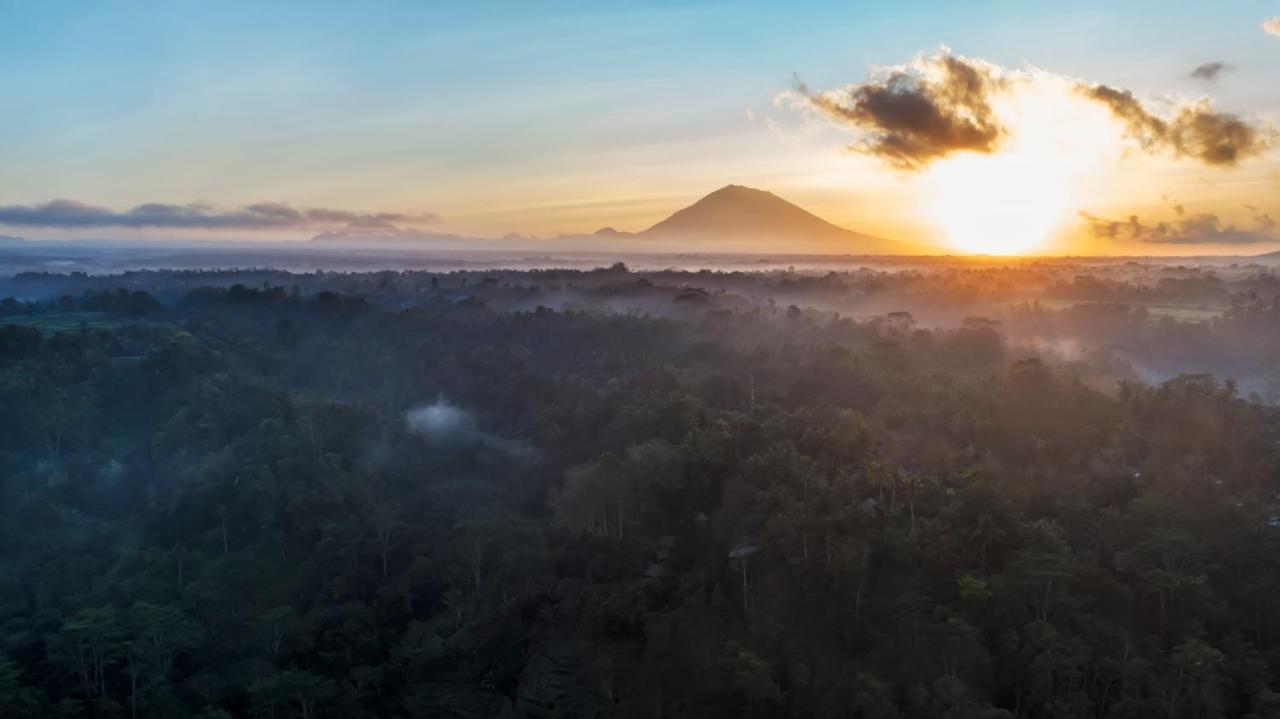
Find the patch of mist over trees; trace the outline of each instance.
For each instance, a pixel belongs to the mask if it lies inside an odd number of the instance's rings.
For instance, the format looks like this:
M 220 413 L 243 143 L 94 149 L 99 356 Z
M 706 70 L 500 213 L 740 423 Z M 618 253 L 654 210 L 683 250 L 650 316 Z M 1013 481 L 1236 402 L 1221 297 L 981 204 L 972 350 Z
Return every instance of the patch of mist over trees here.
M 0 717 L 725 717 L 1280 716 L 1280 508 L 1280 413 L 1229 378 L 1264 375 L 1280 339 L 1277 278 L 1266 268 L 1024 266 L 836 273 L 630 272 L 619 266 L 602 270 L 339 273 L 134 273 L 113 277 L 21 276 L 1 285 L 0 369 Z M 1168 304 L 1215 312 L 1196 322 L 1160 313 Z
M 1116 379 L 1155 383 L 1191 372 L 1236 379 L 1243 391 L 1271 400 L 1280 398 L 1280 373 L 1269 359 L 1280 355 L 1280 334 L 1274 330 L 1280 286 L 1276 266 L 1259 264 L 1173 265 L 1154 262 L 1032 261 L 995 265 L 958 261 L 946 265 L 936 258 L 899 269 L 868 266 L 848 271 L 779 270 L 758 272 L 662 270 L 632 273 L 623 265 L 597 269 L 414 271 L 290 273 L 278 270 L 210 271 L 136 271 L 114 276 L 25 273 L 0 282 L 0 296 L 12 295 L 8 305 L 0 305 L 0 317 L 22 313 L 27 302 L 55 302 L 67 310 L 102 311 L 106 302 L 125 302 L 130 294 L 172 306 L 202 292 L 239 286 L 226 301 L 250 301 L 269 287 L 276 301 L 325 293 L 355 298 L 392 312 L 455 305 L 503 312 L 551 310 L 689 319 L 711 311 L 781 313 L 793 306 L 818 323 L 844 318 L 865 321 L 906 312 L 914 329 L 953 329 L 978 316 L 998 321 L 998 332 L 1018 353 L 1038 356 L 1058 366 L 1072 364 L 1098 388 L 1111 390 Z

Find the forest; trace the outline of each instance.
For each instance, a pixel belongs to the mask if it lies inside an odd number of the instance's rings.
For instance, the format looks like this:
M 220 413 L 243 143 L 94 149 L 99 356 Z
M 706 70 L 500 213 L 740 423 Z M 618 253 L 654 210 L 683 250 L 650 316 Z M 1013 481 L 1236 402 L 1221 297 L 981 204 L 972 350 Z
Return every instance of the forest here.
M 1093 718 L 1280 717 L 1280 284 L 1275 268 L 1057 264 L 753 271 L 632 270 L 622 264 L 591 270 L 421 270 L 394 272 L 144 271 L 103 275 L 26 273 L 0 280 L 0 675 L 0 718 L 620 717 Z

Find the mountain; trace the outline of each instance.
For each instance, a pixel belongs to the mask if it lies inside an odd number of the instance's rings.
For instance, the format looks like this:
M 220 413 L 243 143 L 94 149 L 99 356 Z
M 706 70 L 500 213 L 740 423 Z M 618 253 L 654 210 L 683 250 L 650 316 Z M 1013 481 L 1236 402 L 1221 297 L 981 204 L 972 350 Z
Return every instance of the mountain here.
M 871 255 L 916 254 L 911 246 L 837 226 L 767 191 L 729 184 L 643 231 L 633 233 L 605 227 L 589 235 L 579 234 L 539 238 L 510 234 L 499 240 L 399 228 L 391 225 L 353 226 L 319 233 L 312 238 L 312 243 L 353 248 L 418 250 L 425 249 L 509 249 L 520 245 L 561 250 L 598 250 L 706 252 L 764 252 L 773 253 Z
M 0 235 L 0 246 L 9 245 L 27 244 L 27 242 L 24 238 L 12 236 Z
M 705 245 L 712 243 L 732 243 L 741 247 L 758 247 L 772 251 L 815 252 L 845 254 L 888 254 L 907 253 L 911 250 L 902 244 L 835 225 L 769 192 L 736 185 L 729 185 L 715 191 L 638 234 L 642 237 L 675 240 L 687 240 L 701 243 L 699 249 L 714 249 Z

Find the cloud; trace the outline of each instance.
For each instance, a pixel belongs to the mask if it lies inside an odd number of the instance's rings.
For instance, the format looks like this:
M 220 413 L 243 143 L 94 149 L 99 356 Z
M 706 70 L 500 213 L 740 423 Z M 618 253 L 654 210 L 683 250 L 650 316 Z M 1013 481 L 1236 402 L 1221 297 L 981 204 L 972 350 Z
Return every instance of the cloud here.
M 1156 244 L 1245 244 L 1280 241 L 1280 237 L 1274 231 L 1276 224 L 1269 216 L 1247 205 L 1254 218 L 1254 229 L 1241 228 L 1229 223 L 1224 223 L 1216 214 L 1206 213 L 1188 215 L 1177 205 L 1175 213 L 1179 218 L 1172 222 L 1161 221 L 1154 224 L 1146 224 L 1135 214 L 1122 221 L 1102 218 L 1083 211 L 1078 213 L 1095 237 L 1110 240 L 1128 240 Z
M 1280 37 L 1280 17 L 1274 17 L 1264 20 L 1262 23 L 1262 29 L 1267 33 L 1273 36 Z
M 877 80 L 816 93 L 797 79 L 796 91 L 810 106 L 831 119 L 854 127 L 865 133 L 865 139 L 851 149 L 882 158 L 891 165 L 904 169 L 917 169 L 937 159 L 959 151 L 989 153 L 995 151 L 1006 131 L 991 106 L 991 96 L 1005 85 L 996 67 L 985 62 L 953 56 L 944 51 L 929 58 L 919 57 L 906 66 L 891 68 Z
M 1255 223 L 1259 230 L 1266 232 L 1271 232 L 1277 228 L 1277 222 L 1271 218 L 1269 214 L 1263 212 L 1257 208 L 1251 205 L 1243 206 L 1253 215 Z
M 1233 166 L 1240 160 L 1261 154 L 1269 148 L 1271 132 L 1249 124 L 1232 114 L 1215 112 L 1209 100 L 1204 98 L 1179 106 L 1171 119 L 1166 120 L 1149 111 L 1131 92 L 1102 85 L 1081 85 L 1077 88 L 1084 96 L 1109 108 L 1113 115 L 1125 125 L 1127 133 L 1145 149 L 1153 153 L 1167 153 L 1180 158 L 1194 158 L 1208 165 Z
M 1231 65 L 1220 61 L 1211 62 L 1202 64 L 1191 71 L 1190 77 L 1211 82 L 1217 79 L 1220 74 L 1226 71 L 1233 69 Z
M 256 230 L 313 228 L 337 225 L 357 225 L 398 223 L 427 224 L 439 222 L 439 217 L 431 213 L 366 213 L 330 208 L 296 208 L 283 203 L 256 203 L 232 210 L 219 210 L 203 203 L 179 204 L 146 203 L 121 212 L 72 200 L 61 199 L 38 205 L 16 205 L 0 206 L 0 225 L 53 228 L 80 228 L 101 227 Z
M 953 56 L 945 48 L 932 56 L 918 56 L 907 64 L 876 71 L 870 81 L 832 90 L 814 91 L 798 80 L 793 91 L 780 96 L 860 134 L 860 139 L 849 149 L 881 159 L 894 168 L 912 171 L 921 170 L 936 161 L 958 153 L 994 154 L 1006 149 L 1015 137 L 1050 132 L 1069 140 L 1075 131 L 1059 112 L 1027 114 L 1028 102 L 1061 109 L 1084 102 L 1106 108 L 1123 128 L 1123 132 L 1146 152 L 1196 160 L 1211 166 L 1230 166 L 1268 150 L 1275 131 L 1246 122 L 1237 115 L 1215 111 L 1207 97 L 1175 105 L 1170 113 L 1157 113 L 1128 91 L 1035 69 L 1012 70 L 978 59 Z M 1192 72 L 1197 77 L 1214 77 L 1229 67 L 1223 63 L 1208 63 Z

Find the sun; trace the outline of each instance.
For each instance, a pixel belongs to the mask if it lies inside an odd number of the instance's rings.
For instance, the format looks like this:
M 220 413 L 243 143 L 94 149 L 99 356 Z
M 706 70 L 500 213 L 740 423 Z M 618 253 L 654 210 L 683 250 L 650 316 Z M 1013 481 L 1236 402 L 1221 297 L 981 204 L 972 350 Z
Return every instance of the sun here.
M 995 153 L 959 153 L 934 162 L 922 178 L 923 211 L 929 221 L 941 230 L 952 248 L 965 253 L 1000 255 L 1027 255 L 1049 251 L 1059 231 L 1065 229 L 1096 183 L 1101 171 L 1123 152 L 1115 120 L 1095 104 L 1082 101 L 1066 79 L 1032 70 L 1033 82 L 1024 82 L 993 100 L 993 108 L 1010 134 Z
M 1019 154 L 997 155 L 965 155 L 939 163 L 929 173 L 926 206 L 928 218 L 938 225 L 953 248 L 964 253 L 999 255 L 1024 255 L 1044 251 L 1052 235 L 1071 214 L 1074 195 L 1071 178 L 1056 167 L 1030 162 Z

